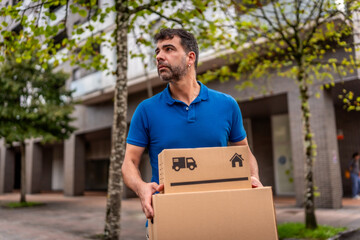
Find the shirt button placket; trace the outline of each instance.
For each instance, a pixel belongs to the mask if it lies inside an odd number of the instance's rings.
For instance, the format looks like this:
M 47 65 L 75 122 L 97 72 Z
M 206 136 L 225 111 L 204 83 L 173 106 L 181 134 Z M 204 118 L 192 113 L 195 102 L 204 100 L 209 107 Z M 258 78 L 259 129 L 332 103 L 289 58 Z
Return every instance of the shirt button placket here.
M 186 108 L 186 109 L 188 113 L 188 122 L 195 122 L 195 109 L 193 105 L 189 106 Z

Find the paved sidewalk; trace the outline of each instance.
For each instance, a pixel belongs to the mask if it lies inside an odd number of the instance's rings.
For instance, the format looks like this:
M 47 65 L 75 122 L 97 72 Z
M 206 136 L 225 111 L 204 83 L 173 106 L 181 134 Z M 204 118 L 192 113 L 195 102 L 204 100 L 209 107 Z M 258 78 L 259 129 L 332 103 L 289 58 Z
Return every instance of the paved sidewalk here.
M 41 194 L 27 195 L 27 200 L 45 203 L 47 205 L 32 208 L 22 209 L 8 209 L 0 208 L 0 240 L 76 240 L 85 239 L 96 234 L 102 233 L 104 225 L 106 197 L 104 193 L 87 193 L 81 197 L 65 197 L 60 193 L 47 193 Z M 323 224 L 335 226 L 346 226 L 351 229 L 360 228 L 360 200 L 343 199 L 344 208 L 332 210 L 328 209 L 318 209 L 316 213 L 319 224 Z M 122 222 L 121 239 L 128 240 L 144 240 L 144 228 L 145 218 L 141 210 L 139 200 L 137 199 L 128 199 L 122 201 Z M 283 198 L 276 198 L 275 203 L 278 223 L 287 222 L 303 222 L 304 216 L 303 209 L 294 207 L 295 203 L 293 199 Z M 10 194 L 0 195 L 0 205 L 6 202 L 19 200 L 19 193 L 12 193 Z
M 88 239 L 88 237 L 103 232 L 105 215 L 106 198 L 104 193 L 88 193 L 80 197 L 65 197 L 59 193 L 41 194 L 27 195 L 27 201 L 41 202 L 47 204 L 43 206 L 19 209 L 8 209 L 0 208 L 0 240 L 73 240 Z M 122 216 L 121 227 L 122 225 L 121 239 L 130 240 L 144 239 L 145 233 L 145 217 L 139 207 L 140 203 L 138 199 L 122 200 Z M 19 200 L 19 193 L 10 194 L 0 195 L 0 205 L 6 202 Z
M 344 206 L 340 209 L 316 209 L 316 217 L 319 225 L 327 225 L 337 227 L 341 227 L 346 226 L 349 230 L 354 229 L 360 229 L 360 200 L 354 200 L 350 198 L 343 198 L 342 205 Z M 292 222 L 304 222 L 304 209 L 295 207 L 295 199 L 280 198 L 276 198 L 275 203 L 277 219 L 277 223 Z

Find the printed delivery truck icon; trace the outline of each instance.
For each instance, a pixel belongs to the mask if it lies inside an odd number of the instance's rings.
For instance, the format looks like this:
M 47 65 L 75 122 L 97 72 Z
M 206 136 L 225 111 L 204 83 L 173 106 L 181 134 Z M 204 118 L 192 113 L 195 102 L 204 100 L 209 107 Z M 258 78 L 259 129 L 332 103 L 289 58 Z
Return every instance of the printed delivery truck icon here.
M 174 157 L 173 159 L 172 157 L 173 164 L 172 169 L 176 170 L 174 171 L 178 171 L 182 168 L 190 168 L 188 169 L 193 170 L 197 167 L 196 162 L 193 157 Z

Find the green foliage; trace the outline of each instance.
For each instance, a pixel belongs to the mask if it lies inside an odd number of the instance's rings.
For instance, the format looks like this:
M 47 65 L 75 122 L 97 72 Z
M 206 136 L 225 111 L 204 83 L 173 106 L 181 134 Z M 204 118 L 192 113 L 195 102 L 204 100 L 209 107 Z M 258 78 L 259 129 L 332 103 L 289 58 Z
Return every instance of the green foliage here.
M 339 95 L 339 99 L 340 99 L 343 101 L 344 107 L 348 111 L 360 111 L 360 96 L 357 97 L 355 96 L 353 91 L 348 91 L 350 90 L 343 89 L 343 93 Z
M 95 235 L 91 235 L 87 237 L 88 239 L 101 240 L 106 240 L 106 238 L 104 234 L 93 234 Z
M 36 47 L 36 54 L 43 67 L 47 68 L 47 62 L 51 61 L 55 67 L 61 63 L 70 60 L 72 65 L 76 64 L 84 67 L 88 69 L 106 70 L 108 67 L 106 58 L 93 48 L 89 46 L 95 43 L 105 43 L 110 40 L 104 38 L 104 34 L 94 35 L 95 28 L 94 24 L 100 22 L 102 23 L 109 12 L 110 6 L 101 9 L 96 5 L 96 0 L 75 0 L 70 4 L 67 0 L 55 1 L 50 1 L 40 0 L 42 1 L 28 3 L 21 7 L 11 5 L 1 8 L 0 13 L 0 19 L 4 27 L 0 28 L 1 39 L 0 50 L 6 55 L 20 48 L 22 44 L 26 43 L 28 47 L 22 49 L 23 55 L 18 57 L 18 63 L 21 59 L 32 56 Z M 66 7 L 68 14 L 78 15 L 82 18 L 87 20 L 86 24 L 82 24 L 75 26 L 71 37 L 65 36 L 62 42 L 56 42 L 56 36 L 67 31 L 67 18 L 63 19 L 57 19 L 57 14 L 49 10 L 56 7 Z M 90 34 L 92 35 L 83 42 L 84 34 Z M 12 30 L 16 26 L 21 28 L 19 33 Z M 39 14 L 33 14 L 31 19 L 27 15 L 35 12 Z M 72 57 L 80 52 L 80 56 Z M 69 55 L 64 49 L 67 49 L 70 53 Z M 89 58 L 93 58 L 93 61 L 88 61 Z M 0 61 L 4 61 L 4 58 L 0 58 Z M 24 2 L 20 2 L 19 5 Z
M 335 236 L 341 232 L 345 231 L 347 229 L 344 227 L 339 227 L 337 228 L 329 226 L 319 226 L 317 229 L 313 230 L 305 228 L 305 225 L 301 223 L 286 223 L 278 225 L 278 231 L 279 239 L 327 239 Z
M 66 79 L 69 77 L 62 72 L 54 72 L 53 66 L 50 63 L 45 66 L 45 62 L 40 62 L 34 50 L 34 55 L 29 58 L 20 57 L 26 52 L 20 48 L 14 52 L 5 56 L 5 60 L 0 67 L 0 103 L 0 137 L 3 137 L 7 143 L 18 142 L 22 142 L 26 139 L 41 137 L 43 142 L 58 140 L 68 138 L 75 129 L 69 125 L 72 120 L 71 114 L 74 108 L 74 102 L 71 96 L 72 92 L 65 88 Z
M 23 208 L 32 207 L 42 206 L 46 204 L 38 202 L 9 202 L 11 203 L 7 203 L 3 205 L 3 207 L 13 209 Z
M 41 61 L 52 61 L 55 67 L 65 61 L 70 61 L 71 65 L 77 65 L 84 68 L 105 71 L 111 68 L 105 56 L 97 51 L 93 46 L 98 45 L 112 47 L 116 45 L 114 38 L 115 31 L 110 40 L 104 33 L 99 32 L 97 27 L 116 11 L 114 5 L 104 3 L 99 7 L 96 0 L 75 0 L 71 2 L 65 0 L 57 1 L 50 1 L 40 0 L 21 7 L 22 2 L 15 6 L 8 6 L 0 9 L 0 18 L 4 27 L 0 28 L 0 33 L 4 38 L 3 44 L 0 48 L 5 54 L 19 47 L 19 42 L 14 40 L 14 33 L 11 28 L 17 24 L 21 24 L 23 37 L 31 40 L 30 45 L 36 44 L 41 40 L 41 50 L 36 52 Z M 129 20 L 128 32 L 134 34 L 136 46 L 129 46 L 130 57 L 139 57 L 144 61 L 144 65 L 149 66 L 149 52 L 142 47 L 153 47 L 152 37 L 161 27 L 182 27 L 196 34 L 199 38 L 200 46 L 207 48 L 225 37 L 216 29 L 223 21 L 221 17 L 216 17 L 216 14 L 204 14 L 210 9 L 216 9 L 217 1 L 213 0 L 200 1 L 196 0 L 168 1 L 158 1 L 154 0 L 146 2 L 140 0 L 136 1 L 126 1 L 122 5 L 127 7 L 124 11 L 129 13 Z M 68 28 L 67 19 L 57 19 L 57 14 L 49 10 L 56 7 L 69 10 L 67 15 L 79 16 L 87 21 L 81 20 L 80 24 L 74 25 L 71 35 L 66 37 L 61 43 L 54 43 L 55 36 Z M 36 12 L 31 19 L 26 14 Z M 26 55 L 31 55 L 32 51 L 28 49 Z M 4 60 L 0 56 L 0 61 Z
M 230 65 L 236 66 L 237 76 L 232 72 L 213 70 L 210 79 L 222 79 L 232 77 L 238 80 L 254 80 L 274 73 L 282 77 L 291 78 L 298 82 L 306 82 L 307 86 L 318 82 L 334 86 L 334 79 L 342 79 L 345 75 L 353 73 L 358 65 L 352 54 L 354 47 L 351 42 L 352 30 L 352 14 L 342 10 L 338 3 L 328 0 L 313 0 L 300 3 L 296 1 L 271 1 L 245 0 L 243 1 L 223 1 L 220 7 L 225 14 L 224 23 L 216 22 L 209 26 L 210 32 L 216 36 L 221 35 L 225 37 L 216 39 L 219 50 L 231 49 L 236 52 L 228 58 Z M 337 55 L 337 59 L 327 57 L 327 53 L 343 51 L 347 54 Z M 358 10 L 352 2 L 344 1 L 349 9 Z
M 207 9 L 217 10 L 216 1 L 210 0 L 203 1 L 197 0 L 169 1 L 158 0 L 114 1 L 114 5 L 97 7 L 95 0 L 77 0 L 71 1 L 61 0 L 47 1 L 31 1 L 32 6 L 10 6 L 0 9 L 0 18 L 4 24 L 0 31 L 3 41 L 0 49 L 5 57 L 0 60 L 9 65 L 17 68 L 26 66 L 34 57 L 37 63 L 31 74 L 25 71 L 23 76 L 16 75 L 17 78 L 27 77 L 28 82 L 41 77 L 43 72 L 49 71 L 63 62 L 68 60 L 73 65 L 100 70 L 112 70 L 106 61 L 105 57 L 96 50 L 97 46 L 116 47 L 117 53 L 116 71 L 112 72 L 117 74 L 114 118 L 116 123 L 118 119 L 122 124 L 116 124 L 114 131 L 120 133 L 127 132 L 123 128 L 126 124 L 126 110 L 116 108 L 127 102 L 122 102 L 126 97 L 127 66 L 128 59 L 126 48 L 131 48 L 130 55 L 134 57 L 139 57 L 144 61 L 148 55 L 148 47 L 153 45 L 152 38 L 159 29 L 165 27 L 182 27 L 200 36 L 200 46 L 209 47 L 214 45 L 214 41 L 221 41 L 224 37 L 215 27 L 223 21 L 213 13 L 207 19 L 204 13 Z M 68 136 L 72 129 L 57 126 L 52 118 L 58 121 L 61 117 L 65 117 L 67 109 L 60 107 L 47 107 L 43 102 L 50 102 L 42 92 L 41 87 L 33 83 L 27 85 L 19 84 L 6 86 L 10 90 L 19 89 L 20 95 L 15 95 L 0 109 L 1 131 L 0 136 L 5 136 L 9 142 L 24 138 L 42 136 L 44 141 L 60 135 L 42 129 L 45 125 L 64 137 Z M 120 193 L 119 184 L 111 184 L 121 179 L 121 171 L 110 169 L 121 165 L 123 158 L 124 138 L 123 134 L 115 134 L 119 137 L 114 140 L 110 168 L 109 191 L 111 195 L 108 202 L 111 207 L 107 209 L 107 219 L 109 223 L 105 228 L 105 235 L 107 239 L 117 239 L 119 225 L 116 220 L 120 211 L 110 203 L 120 201 L 113 192 Z M 80 16 L 82 20 L 86 19 L 85 23 L 72 26 L 71 37 L 66 36 L 62 42 L 55 41 L 56 35 L 68 32 L 66 19 L 68 15 Z M 101 28 L 107 16 L 112 16 L 117 22 L 111 39 L 101 33 Z M 50 10 L 56 7 L 65 8 L 67 10 L 65 19 L 57 19 L 57 15 Z M 135 39 L 135 44 L 128 46 L 127 39 L 120 38 L 125 32 L 132 33 Z M 11 29 L 13 23 L 20 23 L 25 30 L 21 30 L 18 39 Z M 24 45 L 28 46 L 21 53 L 9 61 L 7 56 Z M 26 18 L 28 11 L 33 11 L 32 18 Z M 70 122 L 70 118 L 64 119 L 64 123 Z M 7 77 L 4 81 L 8 83 L 11 77 Z M 15 120 L 12 126 L 9 120 Z M 225 67 L 223 72 L 230 72 Z M 9 105 L 14 105 L 14 108 L 8 108 Z M 4 69 L 14 75 L 9 69 Z M 6 120 L 3 124 L 2 117 Z
M 335 85 L 335 78 L 338 83 L 346 74 L 353 73 L 359 65 L 353 57 L 354 50 L 353 39 L 353 12 L 343 9 L 336 1 L 328 0 L 288 1 L 283 0 L 275 1 L 246 0 L 240 1 L 229 1 L 221 1 L 218 7 L 224 14 L 224 22 L 219 21 L 209 25 L 209 31 L 213 36 L 211 40 L 217 42 L 217 50 L 226 51 L 227 63 L 233 71 L 228 71 L 227 66 L 204 74 L 201 78 L 205 80 L 218 79 L 222 81 L 232 78 L 239 81 L 238 89 L 242 90 L 249 87 L 263 92 L 267 87 L 272 85 L 265 81 L 275 79 L 279 76 L 282 80 L 286 79 L 293 80 L 298 87 L 301 103 L 301 109 L 303 132 L 304 158 L 306 162 L 305 179 L 306 190 L 304 207 L 306 211 L 306 227 L 315 229 L 317 225 L 315 216 L 314 197 L 318 195 L 314 188 L 313 175 L 313 163 L 316 157 L 316 147 L 310 125 L 311 114 L 309 104 L 309 99 L 312 95 L 309 90 L 311 86 L 317 84 L 329 88 Z M 344 103 L 349 104 L 348 110 L 356 109 L 350 93 L 343 97 Z M 345 0 L 345 6 L 354 11 L 358 11 L 353 1 Z M 328 57 L 332 53 L 336 58 Z M 320 97 L 319 93 L 314 95 Z
M 129 1 L 129 11 L 133 13 L 130 17 L 129 22 L 128 32 L 133 34 L 137 46 L 129 46 L 129 53 L 132 58 L 136 57 L 141 58 L 146 65 L 153 56 L 149 56 L 149 54 L 144 47 L 154 47 L 153 36 L 162 28 L 170 27 L 173 28 L 183 28 L 190 31 L 196 35 L 201 49 L 205 49 L 213 46 L 217 38 L 218 33 L 214 33 L 216 24 L 222 22 L 221 18 L 207 14 L 206 16 L 205 12 L 215 5 L 217 1 L 211 0 L 204 1 L 194 0 L 184 0 L 180 1 L 150 1 L 150 4 L 142 4 L 141 1 Z M 139 11 L 135 10 L 137 9 L 142 9 Z

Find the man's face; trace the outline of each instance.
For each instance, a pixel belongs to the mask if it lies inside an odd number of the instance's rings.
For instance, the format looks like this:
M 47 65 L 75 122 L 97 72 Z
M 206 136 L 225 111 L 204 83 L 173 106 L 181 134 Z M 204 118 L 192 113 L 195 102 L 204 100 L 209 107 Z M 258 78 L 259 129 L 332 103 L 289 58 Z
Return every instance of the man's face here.
M 158 73 L 160 78 L 164 81 L 179 81 L 182 77 L 186 75 L 188 70 L 187 67 L 187 55 L 184 50 L 180 42 L 180 38 L 178 36 L 174 36 L 172 39 L 168 39 L 160 41 L 158 41 L 156 51 L 155 49 L 156 57 L 156 61 Z

